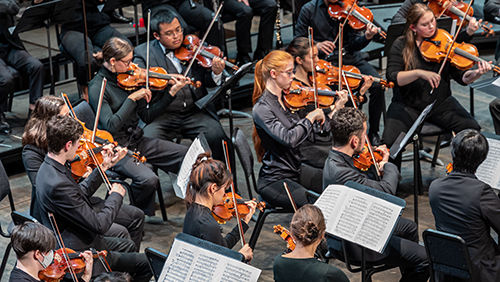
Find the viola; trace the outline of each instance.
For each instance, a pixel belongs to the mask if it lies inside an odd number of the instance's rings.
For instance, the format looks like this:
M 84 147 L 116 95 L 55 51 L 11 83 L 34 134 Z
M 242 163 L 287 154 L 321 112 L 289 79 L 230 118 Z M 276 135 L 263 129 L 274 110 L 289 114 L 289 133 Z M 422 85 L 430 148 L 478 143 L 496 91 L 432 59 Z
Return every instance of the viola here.
M 358 31 L 366 29 L 368 23 L 373 23 L 373 13 L 369 9 L 364 7 L 360 7 L 356 4 L 356 0 L 343 0 L 329 5 L 328 10 L 328 14 L 333 18 L 339 20 L 344 20 L 347 18 L 348 23 L 353 29 Z M 382 38 L 386 39 L 387 34 L 379 28 L 378 32 Z
M 146 70 L 140 67 L 136 64 L 131 62 L 126 72 L 117 75 L 117 82 L 119 86 L 128 91 L 137 89 L 146 85 L 147 75 Z M 166 70 L 160 67 L 149 67 L 149 87 L 153 90 L 161 90 L 165 89 L 168 84 L 168 81 L 179 75 L 169 75 Z M 192 80 L 190 84 L 197 88 L 201 86 L 201 82 Z
M 368 149 L 366 142 L 365 144 L 362 152 L 358 154 L 353 156 L 354 164 L 355 167 L 362 171 L 367 171 L 374 163 L 369 150 Z M 381 153 L 377 151 L 373 150 L 373 154 L 375 158 L 375 162 L 380 163 L 383 159 L 383 157 Z
M 274 232 L 275 233 L 279 235 L 286 243 L 287 241 L 287 248 L 289 251 L 293 251 L 295 249 L 296 245 L 296 244 L 292 237 L 291 236 L 290 231 L 280 225 L 275 225 L 277 226 L 273 226 Z
M 316 69 L 316 74 L 318 83 L 329 85 L 338 85 L 339 73 L 338 67 L 333 66 L 331 63 L 324 60 L 319 60 Z M 362 77 L 367 75 L 362 74 L 358 68 L 354 66 L 350 65 L 342 65 L 342 71 L 346 77 L 348 86 L 352 89 L 358 88 L 362 80 Z M 379 84 L 386 88 L 394 88 L 394 82 L 388 82 L 380 78 L 374 77 L 374 82 Z M 346 83 L 342 81 L 342 89 L 346 88 Z
M 428 61 L 435 62 L 440 62 L 445 59 L 450 47 L 452 49 L 448 58 L 451 64 L 457 68 L 463 70 L 469 70 L 476 62 L 487 61 L 477 56 L 479 55 L 477 49 L 474 45 L 467 43 L 455 43 L 452 45 L 449 43 L 453 42 L 453 37 L 446 31 L 442 29 L 436 29 L 436 35 L 432 38 L 425 39 L 420 46 L 421 55 Z M 500 73 L 500 67 L 494 65 L 489 63 L 494 72 Z
M 195 35 L 189 34 L 191 35 L 186 35 L 181 46 L 175 50 L 174 54 L 179 60 L 184 61 L 188 61 L 192 59 L 196 51 L 200 46 L 200 39 Z M 205 68 L 212 68 L 212 60 L 216 57 L 221 59 L 224 57 L 224 53 L 216 46 L 203 46 L 202 44 L 199 54 L 195 57 L 199 65 Z M 238 71 L 239 67 L 231 63 L 226 60 L 223 60 L 226 66 L 231 68 Z
M 473 16 L 474 12 L 471 6 L 466 16 L 465 14 L 467 10 L 467 4 L 462 1 L 437 0 L 429 0 L 428 7 L 434 12 L 435 16 L 439 18 L 443 15 L 449 16 L 453 19 L 457 20 L 457 27 L 460 22 L 461 18 L 465 16 L 465 20 L 464 24 L 470 21 Z M 483 30 L 482 34 L 486 33 L 486 37 L 496 34 L 492 29 L 492 25 L 488 26 L 488 22 L 484 22 L 481 26 Z
M 212 214 L 219 224 L 224 224 L 231 219 L 236 216 L 235 207 L 233 199 L 233 194 L 234 193 L 230 192 L 225 194 L 221 202 L 212 208 Z M 242 198 L 242 197 L 237 194 L 235 194 L 237 209 L 239 213 L 239 217 L 244 217 L 250 213 L 250 209 Z M 262 211 L 265 207 L 265 202 L 257 202 L 257 208 Z
M 304 86 L 301 82 L 296 81 L 292 81 L 290 89 L 286 91 L 283 100 L 286 107 L 293 111 L 296 111 L 304 108 L 308 105 L 314 104 L 316 100 L 313 87 Z M 331 106 L 334 102 L 337 95 L 336 92 L 332 91 L 327 85 L 318 84 L 317 87 L 318 93 L 317 100 L 320 108 L 325 108 Z
M 57 282 L 63 279 L 65 274 L 69 272 L 68 262 L 64 254 L 65 251 L 68 256 L 69 262 L 69 266 L 73 269 L 75 273 L 80 273 L 84 270 L 86 265 L 84 259 L 80 255 L 80 254 L 71 249 L 67 248 L 63 249 L 62 248 L 54 251 L 54 259 L 52 263 L 46 268 L 40 271 L 38 274 L 39 279 L 48 282 Z M 93 258 L 100 256 L 106 257 L 108 252 L 104 250 L 95 254 L 93 254 Z

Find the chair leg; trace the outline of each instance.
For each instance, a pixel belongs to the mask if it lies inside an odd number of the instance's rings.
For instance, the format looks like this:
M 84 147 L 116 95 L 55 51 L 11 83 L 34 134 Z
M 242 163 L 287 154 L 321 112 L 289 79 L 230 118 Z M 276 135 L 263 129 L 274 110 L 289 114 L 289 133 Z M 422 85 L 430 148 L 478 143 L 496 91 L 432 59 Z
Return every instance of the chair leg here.
M 163 221 L 168 221 L 167 212 L 166 214 L 166 209 L 163 197 L 163 193 L 162 192 L 161 186 L 158 186 L 157 191 L 158 198 L 161 211 L 162 215 Z
M 437 140 L 433 157 L 431 165 L 431 167 L 435 168 L 436 164 L 438 157 L 441 146 L 442 139 L 442 135 L 439 135 L 437 139 Z
M 254 249 L 257 242 L 257 240 L 263 227 L 265 220 L 268 215 L 272 213 L 272 211 L 268 210 L 264 210 L 264 212 L 260 212 L 259 215 L 258 219 L 255 226 L 251 236 L 250 238 L 249 245 L 252 249 Z
M 10 241 L 6 247 L 5 253 L 3 258 L 2 263 L 0 267 L 0 282 L 1 280 L 7 263 L 11 248 L 11 244 Z

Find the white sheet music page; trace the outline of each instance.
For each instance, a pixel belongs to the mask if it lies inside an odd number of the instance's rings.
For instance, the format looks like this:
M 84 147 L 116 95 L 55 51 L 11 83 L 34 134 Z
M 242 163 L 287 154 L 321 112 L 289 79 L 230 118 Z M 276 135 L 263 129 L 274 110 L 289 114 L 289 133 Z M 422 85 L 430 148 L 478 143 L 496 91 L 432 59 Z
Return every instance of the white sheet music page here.
M 185 281 L 208 282 L 256 282 L 260 276 L 261 270 L 234 259 L 188 243 L 175 239 L 158 281 L 161 282 L 178 282 Z
M 382 199 L 349 187 L 342 185 L 329 185 L 322 194 L 315 204 L 321 209 L 325 217 L 326 225 L 326 232 L 336 236 L 377 252 L 382 252 L 389 238 L 402 210 L 402 207 Z
M 476 172 L 476 177 L 480 180 L 488 184 L 493 188 L 500 189 L 500 172 L 499 174 L 500 168 L 500 140 L 493 139 L 491 138 L 487 138 L 489 145 L 489 149 L 488 154 L 486 159 L 478 168 Z
M 199 138 L 196 138 L 192 143 L 187 152 L 183 160 L 180 170 L 178 174 L 177 179 L 173 184 L 175 193 L 177 197 L 184 199 L 186 194 L 187 187 L 193 164 L 194 164 L 199 154 L 205 153 L 205 151 Z

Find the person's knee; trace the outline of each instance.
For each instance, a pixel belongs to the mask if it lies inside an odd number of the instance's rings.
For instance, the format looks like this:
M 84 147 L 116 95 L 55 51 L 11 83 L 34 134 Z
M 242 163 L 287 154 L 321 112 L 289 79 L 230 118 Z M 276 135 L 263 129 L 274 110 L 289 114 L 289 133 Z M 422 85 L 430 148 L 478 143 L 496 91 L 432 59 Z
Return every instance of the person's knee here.
M 39 74 L 43 72 L 44 68 L 43 64 L 37 59 L 31 57 L 29 66 L 28 71 L 28 73 L 30 76 Z
M 1 75 L 0 78 L 0 95 L 6 95 L 6 94 L 14 92 L 14 88 L 15 84 L 14 83 L 14 79 L 12 75 L 9 71 L 7 71 Z
M 236 16 L 238 21 L 247 21 L 252 19 L 253 17 L 253 9 L 247 6 L 242 3 L 241 7 Z
M 489 109 L 492 114 L 495 113 L 500 113 L 500 99 L 498 98 L 497 98 L 492 101 L 491 101 L 489 105 Z
M 276 1 L 265 1 L 265 4 L 264 4 L 260 13 L 261 14 L 267 14 L 271 13 L 275 14 L 276 13 L 278 8 L 277 5 Z

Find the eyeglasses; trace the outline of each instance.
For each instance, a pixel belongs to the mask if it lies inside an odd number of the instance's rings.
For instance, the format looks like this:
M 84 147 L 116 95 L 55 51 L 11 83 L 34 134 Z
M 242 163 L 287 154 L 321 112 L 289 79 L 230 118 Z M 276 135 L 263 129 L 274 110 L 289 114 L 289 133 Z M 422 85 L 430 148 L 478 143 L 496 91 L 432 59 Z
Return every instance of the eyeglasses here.
M 123 60 L 119 60 L 126 65 L 128 67 L 132 61 L 132 60 L 125 61 Z
M 162 34 L 167 37 L 171 37 L 175 34 L 182 34 L 183 32 L 183 28 L 180 26 L 178 27 L 173 31 L 167 31 L 166 33 Z
M 294 71 L 292 70 L 288 71 L 280 71 L 280 73 L 284 73 L 288 75 L 290 77 L 292 77 L 294 75 Z

